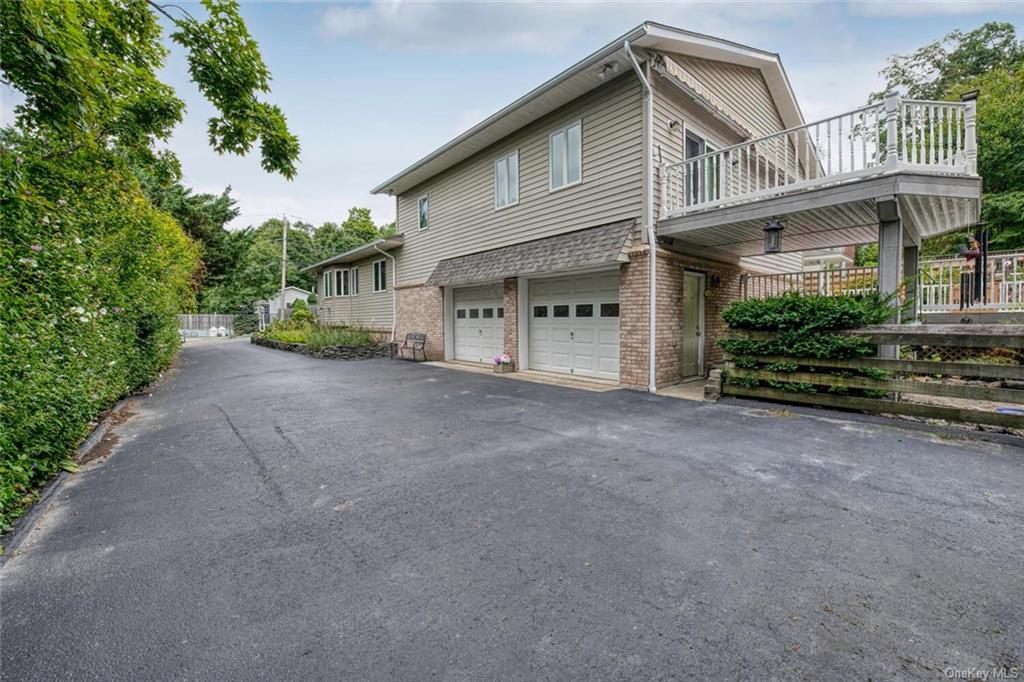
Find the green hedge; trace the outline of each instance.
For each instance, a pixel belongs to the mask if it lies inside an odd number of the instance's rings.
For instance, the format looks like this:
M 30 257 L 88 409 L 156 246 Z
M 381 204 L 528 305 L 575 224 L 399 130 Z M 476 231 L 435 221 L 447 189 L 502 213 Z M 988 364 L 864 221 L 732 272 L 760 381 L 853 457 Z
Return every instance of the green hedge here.
M 328 347 L 343 346 L 358 347 L 374 345 L 375 341 L 373 333 L 365 329 L 354 327 L 321 326 L 305 320 L 277 321 L 268 326 L 263 332 L 259 332 L 260 336 L 285 343 L 300 343 L 315 347 Z
M 892 315 L 891 298 L 875 294 L 864 296 L 812 296 L 790 293 L 776 298 L 744 300 L 733 302 L 722 313 L 723 319 L 731 330 L 778 332 L 777 339 L 765 340 L 724 338 L 717 341 L 723 350 L 733 356 L 758 355 L 787 355 L 801 357 L 841 359 L 871 355 L 875 348 L 865 340 L 836 333 L 843 330 L 886 322 Z
M 62 468 L 74 468 L 70 458 L 93 421 L 117 400 L 153 378 L 170 363 L 179 345 L 176 315 L 194 307 L 194 277 L 198 269 L 199 250 L 170 216 L 152 207 L 125 162 L 103 149 L 51 150 L 3 131 L 0 197 L 4 225 L 0 238 L 0 427 L 0 527 L 6 528 L 34 498 L 34 491 Z
M 766 339 L 727 337 L 718 340 L 719 346 L 730 356 L 737 367 L 783 372 L 801 371 L 852 375 L 850 371 L 831 370 L 798 365 L 799 358 L 846 359 L 874 355 L 876 347 L 865 339 L 846 335 L 842 331 L 858 327 L 884 323 L 892 317 L 892 298 L 878 295 L 824 297 L 790 293 L 776 298 L 743 300 L 732 303 L 721 313 L 730 330 L 760 332 L 776 332 L 774 338 Z M 812 384 L 778 381 L 765 381 L 743 377 L 730 377 L 726 370 L 726 380 L 730 383 L 751 387 L 765 385 L 790 391 L 812 393 L 822 388 Z M 876 397 L 879 392 L 835 387 L 824 390 Z M 793 361 L 765 363 L 752 356 L 785 356 Z M 862 370 L 857 373 L 877 378 L 885 378 L 876 370 Z

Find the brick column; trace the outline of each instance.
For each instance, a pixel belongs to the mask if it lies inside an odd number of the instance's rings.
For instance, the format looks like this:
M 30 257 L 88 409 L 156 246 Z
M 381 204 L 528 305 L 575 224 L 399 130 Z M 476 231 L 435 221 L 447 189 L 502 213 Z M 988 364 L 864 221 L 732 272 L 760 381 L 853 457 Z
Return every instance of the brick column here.
M 512 358 L 514 367 L 519 369 L 518 346 L 518 278 L 506 278 L 503 284 L 503 306 L 504 312 L 503 325 L 504 331 L 503 352 Z
M 631 262 L 620 266 L 619 283 L 620 323 L 620 352 L 619 375 L 621 384 L 636 387 L 647 387 L 648 376 L 649 296 L 648 292 L 649 272 L 647 246 L 629 251 Z
M 426 356 L 432 360 L 442 360 L 444 356 L 444 311 L 443 292 L 441 288 L 422 285 L 396 287 L 396 338 L 401 341 L 408 332 L 421 332 L 427 334 Z

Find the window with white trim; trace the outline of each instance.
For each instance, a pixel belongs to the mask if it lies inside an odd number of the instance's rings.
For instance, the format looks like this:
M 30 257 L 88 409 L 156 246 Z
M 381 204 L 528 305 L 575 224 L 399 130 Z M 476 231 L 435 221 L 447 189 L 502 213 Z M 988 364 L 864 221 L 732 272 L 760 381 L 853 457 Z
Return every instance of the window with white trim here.
M 517 150 L 496 160 L 495 165 L 495 208 L 501 208 L 517 204 L 519 200 L 519 154 Z
M 387 284 L 386 262 L 384 259 L 373 262 L 373 287 L 374 292 L 382 292 L 386 290 Z
M 334 294 L 333 279 L 334 275 L 334 271 L 328 271 L 323 274 L 323 297 L 332 297 Z
M 418 224 L 420 230 L 426 230 L 429 226 L 429 200 L 428 196 L 424 196 L 419 199 L 418 206 Z
M 355 296 L 359 294 L 359 277 L 358 279 L 359 267 L 353 267 L 350 272 L 351 288 L 351 295 Z
M 580 183 L 582 174 L 582 148 L 581 121 L 578 121 L 552 133 L 549 139 L 549 185 L 550 191 Z
M 349 296 L 349 270 L 338 270 L 336 273 L 337 278 L 336 287 L 337 296 Z

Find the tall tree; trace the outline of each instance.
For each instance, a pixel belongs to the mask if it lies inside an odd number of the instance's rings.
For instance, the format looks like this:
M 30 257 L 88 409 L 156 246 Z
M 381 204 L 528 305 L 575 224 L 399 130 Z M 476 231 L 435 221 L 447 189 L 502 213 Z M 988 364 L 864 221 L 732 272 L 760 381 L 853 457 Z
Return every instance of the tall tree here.
M 995 249 L 1024 249 L 1024 41 L 1019 40 L 1012 23 L 990 22 L 968 32 L 957 30 L 906 55 L 893 55 L 879 74 L 886 80 L 885 89 L 871 96 L 876 102 L 889 92 L 897 92 L 916 99 L 956 100 L 963 92 L 979 90 L 977 109 L 978 169 L 983 181 L 982 219 L 991 231 L 990 246 Z M 930 239 L 923 246 L 923 255 L 952 254 L 964 239 L 964 234 L 950 234 Z M 875 252 L 862 250 L 863 261 L 868 262 Z
M 175 5 L 161 5 L 151 0 L 93 0 L 89 2 L 46 0 L 23 0 L 0 3 L 0 66 L 5 80 L 25 95 L 25 102 L 15 108 L 20 127 L 51 140 L 56 147 L 73 148 L 88 142 L 119 147 L 122 151 L 155 160 L 154 142 L 167 139 L 175 125 L 183 119 L 185 107 L 172 88 L 157 78 L 168 53 L 156 13 L 166 16 L 177 27 L 170 37 L 186 49 L 191 77 L 205 96 L 220 114 L 209 121 L 210 144 L 219 152 L 246 154 L 258 140 L 264 169 L 293 178 L 299 155 L 299 145 L 278 108 L 259 100 L 259 95 L 269 91 L 270 74 L 234 0 L 202 0 L 208 16 L 200 20 Z

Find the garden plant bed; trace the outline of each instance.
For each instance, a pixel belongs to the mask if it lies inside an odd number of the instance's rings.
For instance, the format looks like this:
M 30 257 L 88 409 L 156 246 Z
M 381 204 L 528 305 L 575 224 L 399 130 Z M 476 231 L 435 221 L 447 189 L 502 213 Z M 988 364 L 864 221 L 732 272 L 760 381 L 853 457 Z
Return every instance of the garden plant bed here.
M 299 343 L 288 343 L 262 337 L 257 334 L 250 336 L 251 343 L 271 348 L 293 352 L 319 358 L 351 360 L 363 360 L 378 357 L 390 357 L 390 343 L 376 343 L 360 346 L 326 346 L 322 347 Z

